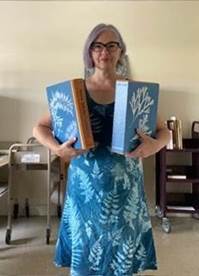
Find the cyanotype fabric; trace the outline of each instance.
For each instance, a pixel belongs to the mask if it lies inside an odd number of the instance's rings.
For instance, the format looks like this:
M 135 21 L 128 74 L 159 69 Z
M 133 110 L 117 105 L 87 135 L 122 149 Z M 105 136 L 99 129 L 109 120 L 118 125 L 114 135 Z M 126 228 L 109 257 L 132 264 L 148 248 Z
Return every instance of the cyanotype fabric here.
M 71 267 L 71 276 L 132 276 L 133 274 L 146 269 L 156 269 L 156 259 L 151 224 L 148 212 L 145 198 L 143 172 L 142 163 L 140 159 L 127 158 L 123 155 L 111 153 L 110 149 L 112 133 L 114 103 L 105 105 L 98 104 L 91 99 L 88 94 L 88 101 L 89 109 L 96 147 L 84 154 L 72 160 L 69 168 L 68 175 L 67 192 L 56 246 L 55 263 L 58 266 L 62 266 Z

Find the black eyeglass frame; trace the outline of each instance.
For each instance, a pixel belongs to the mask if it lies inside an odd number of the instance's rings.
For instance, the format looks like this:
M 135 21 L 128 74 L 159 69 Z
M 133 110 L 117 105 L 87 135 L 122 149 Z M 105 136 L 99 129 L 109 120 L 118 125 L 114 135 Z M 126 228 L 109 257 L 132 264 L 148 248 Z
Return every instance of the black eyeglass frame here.
M 108 49 L 108 46 L 112 44 L 113 44 L 119 48 L 121 49 L 121 46 L 119 42 L 117 41 L 109 41 L 109 42 L 105 44 L 101 42 L 95 42 L 91 43 L 90 47 L 90 51 L 91 50 L 95 52 L 99 52 L 103 50 L 105 47 L 108 52 L 112 52 L 109 47 Z M 96 45 L 103 46 L 103 48 L 99 50 L 99 49 L 97 50 L 94 48 Z M 117 50 L 116 48 L 113 52 L 116 51 Z

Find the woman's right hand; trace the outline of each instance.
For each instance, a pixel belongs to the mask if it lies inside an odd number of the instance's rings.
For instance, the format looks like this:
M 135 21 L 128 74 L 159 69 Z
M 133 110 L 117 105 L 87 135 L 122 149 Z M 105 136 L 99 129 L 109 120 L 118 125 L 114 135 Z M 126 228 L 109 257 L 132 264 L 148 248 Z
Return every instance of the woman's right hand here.
M 58 146 L 58 147 L 55 153 L 62 159 L 66 162 L 70 162 L 71 160 L 72 159 L 77 156 L 82 154 L 87 151 L 85 150 L 79 149 L 75 149 L 73 146 L 73 145 L 76 141 L 76 138 L 72 138 L 70 139 L 64 143 Z
M 73 147 L 73 145 L 76 141 L 76 138 L 72 138 L 64 143 L 60 145 L 55 139 L 52 133 L 52 127 L 51 117 L 49 113 L 48 113 L 41 118 L 33 129 L 33 136 L 43 145 L 47 147 L 53 152 L 66 162 L 70 162 L 71 159 L 85 152 L 85 150 L 78 150 Z

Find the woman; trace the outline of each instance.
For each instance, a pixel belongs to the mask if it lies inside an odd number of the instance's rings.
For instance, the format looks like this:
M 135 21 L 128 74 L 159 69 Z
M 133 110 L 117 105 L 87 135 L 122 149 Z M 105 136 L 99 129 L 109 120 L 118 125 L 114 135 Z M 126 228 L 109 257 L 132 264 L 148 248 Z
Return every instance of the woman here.
M 53 139 L 50 116 L 48 115 L 40 120 L 34 130 L 34 135 L 40 142 L 48 147 L 65 161 L 71 161 L 68 173 L 68 182 L 67 195 L 60 225 L 60 229 L 56 247 L 55 263 L 59 266 L 71 267 L 71 275 L 86 276 L 90 275 L 107 276 L 128 276 L 146 269 L 156 269 L 156 259 L 151 226 L 146 204 L 143 185 L 143 172 L 141 159 L 156 153 L 169 142 L 169 134 L 167 129 L 158 121 L 156 139 L 139 132 L 141 143 L 135 150 L 123 156 L 110 152 L 112 131 L 115 85 L 116 80 L 124 78 L 117 74 L 117 68 L 121 63 L 126 50 L 122 37 L 116 28 L 111 25 L 99 24 L 90 33 L 85 44 L 84 53 L 85 68 L 93 69 L 93 74 L 84 80 L 87 91 L 87 98 L 94 137 L 96 144 L 95 148 L 87 152 L 73 148 L 74 138 L 60 145 Z

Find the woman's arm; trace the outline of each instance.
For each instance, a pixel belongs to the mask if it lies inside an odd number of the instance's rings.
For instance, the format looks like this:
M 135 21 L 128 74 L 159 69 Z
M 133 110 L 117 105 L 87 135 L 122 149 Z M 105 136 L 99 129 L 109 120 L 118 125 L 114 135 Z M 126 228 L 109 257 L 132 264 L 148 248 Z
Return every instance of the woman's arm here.
M 137 157 L 145 158 L 158 152 L 158 151 L 169 143 L 170 136 L 169 131 L 168 129 L 160 119 L 158 119 L 156 133 L 156 138 L 153 138 L 149 136 L 138 130 L 137 132 L 140 138 L 141 143 L 135 150 L 131 152 L 126 154 L 126 156 L 130 157 L 139 158 Z
M 47 147 L 51 150 L 57 155 L 61 157 L 65 162 L 70 162 L 71 159 L 84 152 L 86 152 L 83 150 L 77 150 L 73 148 L 73 145 L 76 140 L 76 137 L 72 138 L 64 143 L 60 145 L 53 136 L 52 131 L 50 114 L 47 114 L 41 118 L 33 129 L 33 136 L 42 144 Z
M 47 114 L 41 118 L 34 127 L 33 130 L 33 136 L 42 144 L 50 149 L 54 152 L 56 152 L 57 151 L 59 147 L 59 143 L 57 142 L 53 136 L 52 132 L 51 123 L 51 119 L 49 114 Z

